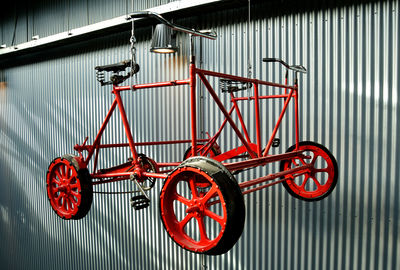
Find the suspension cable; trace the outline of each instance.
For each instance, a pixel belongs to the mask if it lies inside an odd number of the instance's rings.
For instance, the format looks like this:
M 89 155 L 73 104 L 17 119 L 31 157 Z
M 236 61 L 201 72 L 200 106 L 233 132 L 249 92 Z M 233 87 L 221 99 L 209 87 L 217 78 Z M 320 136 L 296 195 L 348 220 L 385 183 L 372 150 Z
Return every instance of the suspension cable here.
M 132 19 L 131 26 L 130 48 L 131 64 L 131 68 L 130 72 L 133 72 L 134 68 L 136 65 L 136 49 L 135 45 L 136 43 L 135 30 L 135 26 L 134 19 Z M 130 74 L 130 86 L 132 91 L 133 89 L 133 85 L 137 83 L 137 76 L 135 73 L 135 79 L 133 79 L 133 75 L 131 74 Z M 132 13 L 134 10 L 134 0 L 131 0 L 131 5 Z
M 251 11 L 251 0 L 248 0 L 248 15 L 247 30 L 248 52 L 247 50 L 248 58 L 247 68 L 248 70 L 248 78 L 250 78 L 252 77 L 252 73 L 251 56 L 251 44 L 250 29 Z

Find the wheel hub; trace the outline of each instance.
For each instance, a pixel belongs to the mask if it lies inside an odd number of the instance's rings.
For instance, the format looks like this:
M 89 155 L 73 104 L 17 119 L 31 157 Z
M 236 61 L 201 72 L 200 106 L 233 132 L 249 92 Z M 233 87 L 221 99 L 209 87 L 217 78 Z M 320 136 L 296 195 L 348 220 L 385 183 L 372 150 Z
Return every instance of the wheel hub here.
M 205 208 L 203 203 L 199 199 L 195 199 L 191 201 L 190 206 L 186 209 L 186 213 L 188 214 L 191 213 L 195 213 L 195 214 L 197 217 L 204 216 L 204 212 Z

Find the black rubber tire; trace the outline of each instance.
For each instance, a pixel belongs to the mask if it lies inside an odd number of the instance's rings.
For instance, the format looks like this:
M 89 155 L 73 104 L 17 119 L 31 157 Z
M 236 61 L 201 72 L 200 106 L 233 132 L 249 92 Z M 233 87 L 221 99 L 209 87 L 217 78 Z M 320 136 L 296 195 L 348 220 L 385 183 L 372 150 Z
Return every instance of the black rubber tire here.
M 282 184 L 285 188 L 289 194 L 296 198 L 301 200 L 310 202 L 314 201 L 318 201 L 323 199 L 330 195 L 336 186 L 338 179 L 338 167 L 337 162 L 335 158 L 331 152 L 324 146 L 318 143 L 310 141 L 301 141 L 303 142 L 299 142 L 299 146 L 313 146 L 318 148 L 327 154 L 327 155 L 332 162 L 333 166 L 333 177 L 332 182 L 328 190 L 325 192 L 320 196 L 311 198 L 302 196 L 292 190 L 292 188 L 288 185 L 287 181 L 282 182 Z M 282 160 L 280 163 L 280 170 L 283 171 L 286 163 L 291 162 L 291 160 Z M 288 148 L 286 152 L 291 152 L 295 150 L 296 146 L 297 145 L 292 145 L 292 146 Z M 284 177 L 281 178 L 284 179 Z
M 218 186 L 221 192 L 226 205 L 226 211 L 227 213 L 225 230 L 221 238 L 216 246 L 203 252 L 197 252 L 182 246 L 174 240 L 174 238 L 169 234 L 174 241 L 183 248 L 195 253 L 211 255 L 220 255 L 229 251 L 236 243 L 240 237 L 243 231 L 245 219 L 245 208 L 244 199 L 241 190 L 234 177 L 221 163 L 210 158 L 201 156 L 196 156 L 188 159 L 179 165 L 172 173 L 182 168 L 189 167 L 198 169 L 212 178 Z M 164 228 L 168 231 L 161 212 L 162 194 L 169 182 L 167 177 L 160 195 L 160 211 L 161 219 L 163 222 Z
M 80 183 L 81 187 L 81 192 L 80 190 L 81 198 L 80 206 L 79 204 L 77 213 L 68 218 L 59 214 L 52 206 L 53 211 L 60 217 L 67 220 L 73 219 L 76 220 L 80 219 L 86 216 L 90 210 L 93 199 L 93 187 L 90 175 L 87 168 L 80 168 L 79 164 L 76 159 L 77 157 L 71 154 L 67 154 L 53 160 L 49 167 L 50 168 L 51 166 L 57 159 L 66 160 L 73 166 L 77 173 L 77 177 Z M 48 169 L 47 174 L 47 178 L 51 172 Z M 46 191 L 49 202 L 50 198 Z

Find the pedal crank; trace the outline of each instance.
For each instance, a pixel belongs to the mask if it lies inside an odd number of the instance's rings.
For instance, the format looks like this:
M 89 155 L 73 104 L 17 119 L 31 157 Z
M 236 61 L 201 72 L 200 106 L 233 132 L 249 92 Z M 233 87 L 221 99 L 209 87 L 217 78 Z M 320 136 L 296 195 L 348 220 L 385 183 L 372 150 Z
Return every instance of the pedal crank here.
M 133 196 L 130 200 L 131 206 L 136 210 L 140 210 L 146 208 L 150 205 L 150 199 L 143 188 L 137 180 L 134 175 L 133 173 L 130 177 L 131 180 L 135 183 L 138 188 L 138 189 L 141 194 L 142 195 Z

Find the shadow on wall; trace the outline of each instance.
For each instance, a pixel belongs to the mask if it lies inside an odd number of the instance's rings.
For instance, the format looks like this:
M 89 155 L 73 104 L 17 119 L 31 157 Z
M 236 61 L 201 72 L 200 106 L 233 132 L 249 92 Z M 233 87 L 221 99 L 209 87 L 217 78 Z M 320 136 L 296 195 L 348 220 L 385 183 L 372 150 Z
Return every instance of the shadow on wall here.
M 53 154 L 57 132 L 51 133 L 49 127 L 61 133 L 67 132 L 61 124 L 66 122 L 61 120 L 47 107 L 41 105 L 39 109 L 21 101 L 18 105 L 6 104 L 17 121 L 9 122 L 0 114 L 0 173 L 1 177 L 0 188 L 0 236 L 3 240 L 0 252 L 0 262 L 7 269 L 54 269 L 58 268 L 67 269 L 87 269 L 99 264 L 119 265 L 123 268 L 131 268 L 136 263 L 134 256 L 121 249 L 118 238 L 121 232 L 110 232 L 110 223 L 125 222 L 128 228 L 126 238 L 138 247 L 144 246 L 140 239 L 134 236 L 126 218 L 126 213 L 114 212 L 112 217 L 109 213 L 116 208 L 113 202 L 109 205 L 112 210 L 103 212 L 97 207 L 93 207 L 88 217 L 78 221 L 65 221 L 57 217 L 53 212 L 47 200 L 46 191 L 45 175 Z M 37 122 L 38 111 L 47 117 L 42 118 Z M 72 134 L 57 135 L 61 137 L 68 137 L 71 141 Z

